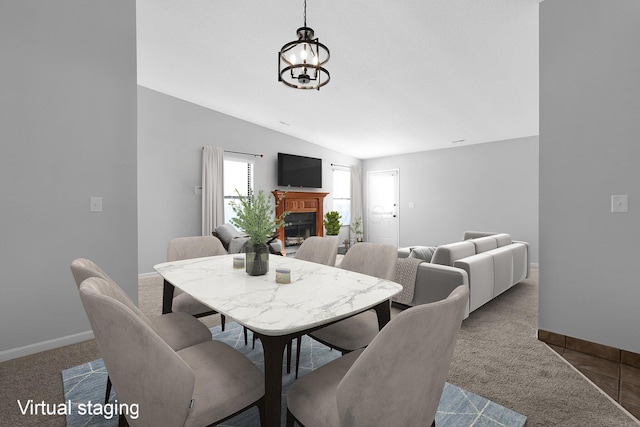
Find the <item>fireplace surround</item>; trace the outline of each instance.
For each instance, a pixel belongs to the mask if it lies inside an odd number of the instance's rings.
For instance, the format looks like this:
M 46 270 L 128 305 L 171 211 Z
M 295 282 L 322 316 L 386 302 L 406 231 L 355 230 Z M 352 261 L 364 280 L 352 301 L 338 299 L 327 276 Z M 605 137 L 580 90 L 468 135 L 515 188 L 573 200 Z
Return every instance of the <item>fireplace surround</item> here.
M 282 227 L 278 229 L 278 237 L 283 243 L 282 254 L 286 255 L 287 237 L 289 245 L 300 245 L 305 238 L 315 235 L 318 236 L 323 236 L 323 201 L 328 193 L 320 192 L 286 191 L 274 190 L 272 193 L 277 201 L 281 200 L 276 207 L 276 215 L 280 215 L 286 211 L 288 214 L 285 221 L 292 224 L 288 227 Z

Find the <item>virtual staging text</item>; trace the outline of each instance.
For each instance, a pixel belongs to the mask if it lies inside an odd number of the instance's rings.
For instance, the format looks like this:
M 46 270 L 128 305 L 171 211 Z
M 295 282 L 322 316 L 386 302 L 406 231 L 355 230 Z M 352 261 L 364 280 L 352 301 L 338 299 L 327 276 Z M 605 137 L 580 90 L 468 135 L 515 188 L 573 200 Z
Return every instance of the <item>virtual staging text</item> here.
M 35 402 L 31 398 L 25 401 L 16 400 L 22 415 L 67 415 L 76 414 L 82 416 L 86 415 L 91 416 L 101 416 L 108 419 L 125 415 L 134 420 L 138 418 L 139 412 L 139 406 L 136 402 L 135 404 L 119 403 L 116 398 L 115 403 L 93 403 L 89 401 L 85 403 L 75 403 L 70 400 L 63 403 L 48 403 L 44 401 Z

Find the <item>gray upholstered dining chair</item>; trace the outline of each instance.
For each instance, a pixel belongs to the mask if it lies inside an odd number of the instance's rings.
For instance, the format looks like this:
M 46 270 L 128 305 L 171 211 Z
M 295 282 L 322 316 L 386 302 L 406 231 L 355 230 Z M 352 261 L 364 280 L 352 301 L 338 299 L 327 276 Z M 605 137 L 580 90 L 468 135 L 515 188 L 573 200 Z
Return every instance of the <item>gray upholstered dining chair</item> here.
M 176 261 L 195 258 L 222 255 L 226 255 L 227 252 L 219 238 L 214 236 L 193 236 L 191 237 L 182 237 L 172 239 L 169 243 L 167 251 L 167 261 Z M 217 312 L 178 289 L 164 279 L 163 292 L 163 301 L 162 312 L 163 314 L 175 311 L 180 311 L 188 313 L 197 318 L 206 316 L 216 314 Z M 221 330 L 225 330 L 226 317 L 221 314 Z M 247 329 L 245 326 L 244 331 L 245 346 L 248 343 L 248 337 Z
M 187 313 L 177 312 L 149 318 L 137 307 L 108 274 L 92 261 L 85 258 L 78 258 L 71 262 L 71 270 L 78 289 L 82 282 L 91 277 L 97 277 L 105 280 L 113 284 L 113 292 L 117 293 L 119 299 L 146 323 L 174 350 L 179 350 L 200 343 L 212 340 L 211 331 L 202 323 Z M 108 375 L 105 396 L 105 405 L 109 401 L 112 385 Z
M 335 266 L 338 247 L 338 236 L 328 236 L 322 237 L 316 236 L 312 236 L 305 239 L 295 254 L 295 258 L 330 266 Z
M 447 299 L 428 304 L 416 306 L 403 311 L 384 327 L 367 348 L 352 352 L 321 367 L 296 381 L 290 388 L 287 395 L 287 427 L 292 427 L 295 420 L 306 427 L 389 426 L 435 426 L 435 416 L 445 383 L 468 298 L 468 287 L 463 285 L 455 289 Z
M 175 261 L 187 259 L 220 255 L 224 255 L 228 253 L 218 238 L 213 236 L 194 236 L 192 237 L 181 237 L 172 239 L 168 244 L 167 253 L 167 261 Z M 218 313 L 189 295 L 181 291 L 165 280 L 163 288 L 163 297 L 162 314 L 179 311 L 188 313 L 197 318 L 215 314 Z M 221 327 L 224 332 L 225 329 L 225 316 L 221 314 Z
M 257 404 L 263 418 L 264 377 L 260 370 L 242 354 L 223 342 L 211 340 L 175 351 L 120 297 L 117 285 L 95 276 L 82 282 L 79 289 L 80 295 L 105 364 L 118 394 L 119 403 L 137 404 L 139 409 L 135 418 L 130 414 L 121 416 L 121 425 L 127 423 L 132 426 L 204 426 L 218 423 Z
M 327 236 L 323 237 L 317 236 L 312 236 L 305 239 L 296 252 L 294 258 L 335 267 L 338 247 L 338 236 Z M 301 345 L 301 336 L 297 338 L 296 357 L 296 367 L 295 378 L 298 378 Z M 287 372 L 291 371 L 289 365 L 290 359 L 291 345 L 287 346 Z
M 369 310 L 317 330 L 309 334 L 310 337 L 332 348 L 339 350 L 344 354 L 367 346 L 379 332 L 378 321 L 376 311 Z M 397 257 L 397 248 L 391 245 L 366 242 L 361 242 L 352 246 L 344 256 L 339 268 L 357 272 L 389 280 L 394 280 Z

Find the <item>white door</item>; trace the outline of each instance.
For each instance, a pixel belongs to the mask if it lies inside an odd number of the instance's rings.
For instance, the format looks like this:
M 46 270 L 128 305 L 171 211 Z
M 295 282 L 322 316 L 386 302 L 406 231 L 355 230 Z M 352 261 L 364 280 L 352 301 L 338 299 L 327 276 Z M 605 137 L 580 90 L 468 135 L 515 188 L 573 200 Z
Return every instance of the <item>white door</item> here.
M 399 187 L 398 170 L 388 170 L 386 171 L 373 171 L 367 173 L 367 224 L 366 222 L 367 235 L 366 240 L 370 242 L 390 244 L 397 247 L 399 230 L 398 221 L 398 201 Z

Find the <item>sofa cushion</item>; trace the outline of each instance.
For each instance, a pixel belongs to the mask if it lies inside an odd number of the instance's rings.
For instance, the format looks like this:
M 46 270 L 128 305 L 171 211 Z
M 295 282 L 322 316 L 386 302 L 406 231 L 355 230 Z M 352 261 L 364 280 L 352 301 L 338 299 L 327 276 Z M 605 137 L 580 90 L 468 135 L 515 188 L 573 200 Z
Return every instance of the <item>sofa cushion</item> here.
M 513 254 L 514 270 L 514 283 L 518 283 L 528 277 L 529 273 L 528 244 L 517 242 L 510 245 Z
M 417 258 L 422 260 L 426 262 L 431 262 L 432 257 L 436 250 L 436 247 L 418 246 L 412 248 L 408 258 Z
M 469 240 L 475 245 L 475 253 L 481 253 L 486 252 L 493 249 L 496 249 L 498 246 L 497 242 L 494 236 L 487 236 Z
M 398 248 L 398 258 L 407 258 L 409 255 L 411 251 L 411 247 L 400 247 L 402 248 Z
M 234 254 L 241 253 L 245 252 L 245 246 L 249 240 L 249 238 L 247 237 L 237 237 L 230 240 L 229 244 L 228 251 L 230 254 Z
M 233 225 L 229 224 L 224 224 L 215 228 L 213 232 L 214 236 L 218 237 L 227 251 L 229 250 L 229 245 L 231 240 L 235 238 L 241 237 L 245 237 L 246 235 L 238 231 Z
M 461 242 L 457 242 L 440 246 L 438 246 L 430 261 L 437 264 L 453 266 L 454 261 L 463 258 L 474 255 L 475 253 L 475 245 L 470 241 L 465 241 Z
M 494 268 L 493 257 L 485 253 L 480 253 L 454 262 L 454 266 L 462 269 L 467 272 L 470 290 L 470 295 L 469 310 L 471 312 L 488 302 L 494 297 Z
M 512 239 L 510 234 L 502 233 L 493 236 L 496 240 L 498 248 L 499 247 L 510 245 L 512 243 Z
M 463 235 L 463 240 L 475 239 L 476 238 L 484 237 L 497 234 L 498 233 L 492 232 L 471 231 L 465 231 Z
M 513 253 L 511 247 L 502 247 L 487 252 L 485 253 L 493 258 L 494 274 L 494 282 L 493 297 L 497 296 L 508 289 L 514 284 Z

